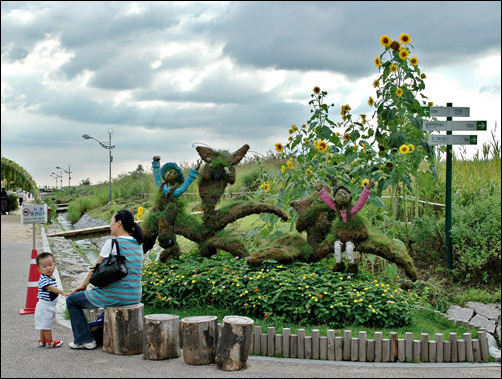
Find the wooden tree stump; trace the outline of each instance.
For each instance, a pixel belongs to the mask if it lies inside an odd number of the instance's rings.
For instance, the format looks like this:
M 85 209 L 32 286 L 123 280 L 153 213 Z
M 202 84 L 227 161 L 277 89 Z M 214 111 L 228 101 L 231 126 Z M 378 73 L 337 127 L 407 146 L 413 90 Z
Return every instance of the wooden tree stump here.
M 238 316 L 225 316 L 222 325 L 217 347 L 215 361 L 219 368 L 226 371 L 236 371 L 245 367 L 252 348 L 254 321 L 250 318 Z
M 193 316 L 181 319 L 181 335 L 184 363 L 194 365 L 202 365 L 215 363 L 215 357 L 218 340 L 218 320 L 216 316 Z
M 145 325 L 143 351 L 143 358 L 151 360 L 160 360 L 173 358 L 177 358 L 181 356 L 180 344 L 179 321 L 179 316 L 175 315 L 158 314 L 144 315 Z
M 130 355 L 141 354 L 143 350 L 144 316 L 144 307 L 142 303 L 119 307 L 109 307 L 105 309 L 103 340 L 103 351 L 113 354 L 122 355 Z

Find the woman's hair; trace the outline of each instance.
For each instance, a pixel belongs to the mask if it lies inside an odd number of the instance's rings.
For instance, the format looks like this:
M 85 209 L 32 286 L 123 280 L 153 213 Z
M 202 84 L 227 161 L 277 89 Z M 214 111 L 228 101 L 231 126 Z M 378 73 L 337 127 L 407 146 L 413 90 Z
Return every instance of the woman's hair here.
M 114 216 L 115 221 L 121 221 L 124 229 L 127 232 L 133 237 L 134 237 L 139 244 L 142 244 L 144 239 L 142 228 L 134 221 L 134 215 L 129 210 L 123 209 L 124 210 L 117 211 Z

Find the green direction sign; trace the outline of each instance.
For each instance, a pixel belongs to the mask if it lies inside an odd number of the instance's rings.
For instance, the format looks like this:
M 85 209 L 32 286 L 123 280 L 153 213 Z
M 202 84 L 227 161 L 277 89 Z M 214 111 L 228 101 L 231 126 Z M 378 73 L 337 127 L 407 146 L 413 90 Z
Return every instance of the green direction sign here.
M 477 145 L 477 135 L 429 135 L 428 144 L 431 145 Z
M 487 121 L 423 121 L 422 126 L 422 130 L 427 131 L 456 131 L 460 130 L 475 131 L 487 131 Z
M 424 107 L 424 112 L 427 117 L 470 117 L 470 107 Z

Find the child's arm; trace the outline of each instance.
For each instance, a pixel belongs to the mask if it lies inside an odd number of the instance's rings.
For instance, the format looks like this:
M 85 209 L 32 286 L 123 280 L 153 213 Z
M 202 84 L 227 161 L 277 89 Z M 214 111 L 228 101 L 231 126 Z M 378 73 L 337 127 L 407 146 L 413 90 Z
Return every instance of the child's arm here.
M 61 289 L 53 285 L 49 285 L 45 287 L 45 289 L 51 292 L 56 293 L 62 295 L 66 297 L 69 295 Z

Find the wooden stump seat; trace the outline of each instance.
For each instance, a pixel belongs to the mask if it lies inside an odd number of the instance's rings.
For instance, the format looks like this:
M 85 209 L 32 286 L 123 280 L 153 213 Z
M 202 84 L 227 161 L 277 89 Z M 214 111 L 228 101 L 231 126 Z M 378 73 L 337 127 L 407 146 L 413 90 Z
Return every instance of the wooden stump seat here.
M 219 335 L 215 359 L 217 366 L 221 369 L 227 371 L 235 371 L 240 370 L 246 367 L 248 357 L 251 352 L 253 337 L 254 321 L 250 318 L 238 316 L 225 316 L 222 324 L 221 331 Z
M 175 315 L 161 314 L 144 315 L 145 325 L 143 351 L 143 358 L 151 360 L 160 360 L 173 358 L 177 358 L 181 356 L 180 343 L 180 339 L 179 316 Z
M 144 318 L 144 307 L 142 303 L 118 307 L 107 307 L 105 310 L 103 338 L 103 351 L 113 354 L 122 355 L 130 355 L 141 354 L 143 350 Z
M 218 340 L 218 321 L 217 316 L 194 316 L 183 318 L 180 323 L 181 329 L 181 335 L 184 363 L 194 365 L 202 365 L 215 363 L 215 357 Z

